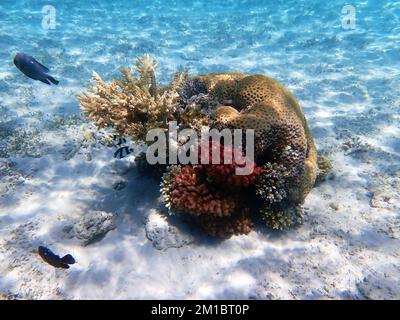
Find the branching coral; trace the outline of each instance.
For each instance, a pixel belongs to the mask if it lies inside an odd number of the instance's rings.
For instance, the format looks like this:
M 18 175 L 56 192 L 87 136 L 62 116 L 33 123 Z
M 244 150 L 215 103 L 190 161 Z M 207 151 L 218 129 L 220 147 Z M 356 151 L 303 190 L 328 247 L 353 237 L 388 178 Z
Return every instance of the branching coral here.
M 319 155 L 317 159 L 318 167 L 316 183 L 320 183 L 326 180 L 330 172 L 331 174 L 333 166 L 332 165 L 328 159 L 321 155 Z
M 248 215 L 249 211 L 248 205 L 246 199 L 246 192 L 255 182 L 260 170 L 253 162 L 253 172 L 249 175 L 236 175 L 235 170 L 239 165 L 234 160 L 231 164 L 202 164 L 194 167 L 189 165 L 181 167 L 177 166 L 172 166 L 164 176 L 161 190 L 163 198 L 168 208 L 173 212 L 194 216 L 200 224 L 209 234 L 216 235 L 223 237 L 228 237 L 234 234 L 248 233 L 251 229 L 252 224 Z M 210 143 L 210 158 L 215 150 L 220 153 L 221 160 L 224 161 L 224 154 L 232 154 L 240 151 L 214 143 Z
M 219 153 L 220 164 L 200 164 L 196 166 L 196 170 L 206 176 L 209 183 L 220 188 L 236 189 L 241 188 L 247 188 L 255 183 L 257 176 L 261 173 L 261 168 L 257 167 L 255 162 L 245 157 L 242 151 L 216 142 L 210 142 L 208 150 L 208 158 L 211 162 L 213 155 Z M 249 167 L 251 173 L 247 175 L 240 175 L 236 174 L 236 168 Z M 243 157 L 243 162 L 239 164 L 236 160 Z M 199 157 L 201 156 L 202 150 L 201 145 L 199 148 Z M 229 165 L 228 159 L 224 158 L 227 154 L 231 163 Z
M 137 59 L 136 64 L 136 70 L 140 75 L 139 83 L 141 88 L 147 88 L 152 97 L 156 100 L 157 94 L 157 86 L 155 72 L 157 64 L 153 57 L 148 55 L 144 55 L 144 56 Z
M 243 201 L 232 193 L 228 194 L 220 190 L 215 190 L 209 185 L 204 177 L 191 166 L 180 167 L 174 166 L 164 175 L 161 192 L 167 207 L 172 211 L 181 214 L 187 214 L 193 216 L 208 234 L 225 238 L 227 238 L 235 234 L 249 233 L 251 230 L 252 223 L 247 215 L 240 212 L 248 212 L 248 209 L 243 207 Z
M 166 129 L 168 126 L 169 116 L 175 113 L 179 105 L 178 100 L 179 96 L 177 90 L 184 84 L 188 72 L 184 71 L 181 75 L 178 71 L 174 76 L 172 83 L 166 88 L 158 89 L 155 74 L 155 61 L 147 55 L 137 60 L 136 69 L 139 73 L 139 80 L 127 69 L 122 69 L 122 78 L 107 84 L 103 80 L 96 72 L 93 72 L 93 79 L 96 85 L 78 97 L 81 108 L 89 119 L 94 121 L 98 127 L 107 127 L 114 128 L 116 132 L 121 135 L 131 137 L 136 141 L 145 142 L 146 133 L 151 129 L 158 128 Z
M 163 198 L 168 208 L 173 212 L 187 214 L 194 216 L 198 216 L 205 215 L 218 217 L 229 216 L 237 210 L 240 205 L 233 195 L 226 195 L 219 190 L 212 190 L 203 177 L 194 167 L 188 165 L 183 167 L 172 167 L 168 173 L 163 178 L 162 190 Z
M 218 218 L 206 216 L 202 216 L 197 219 L 198 222 L 201 226 L 209 235 L 221 238 L 228 238 L 234 235 L 247 234 L 251 232 L 254 224 L 248 213 L 245 209 L 246 212 L 227 217 Z

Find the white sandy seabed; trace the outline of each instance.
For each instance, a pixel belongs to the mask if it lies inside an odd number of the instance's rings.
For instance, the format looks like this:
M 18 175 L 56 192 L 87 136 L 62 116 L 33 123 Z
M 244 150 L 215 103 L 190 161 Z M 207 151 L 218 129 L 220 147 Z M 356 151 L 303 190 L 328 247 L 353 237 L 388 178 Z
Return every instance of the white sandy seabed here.
M 384 150 L 378 143 L 384 136 L 369 139 L 353 138 L 351 132 L 339 139 L 330 137 L 326 130 L 318 129 L 318 122 L 326 118 L 311 111 L 308 115 L 314 122 L 315 138 L 320 150 L 333 162 L 334 170 L 330 178 L 313 189 L 305 202 L 306 220 L 302 226 L 286 232 L 275 232 L 258 225 L 249 235 L 235 236 L 228 240 L 219 241 L 211 239 L 178 218 L 169 216 L 158 202 L 159 190 L 158 182 L 138 175 L 133 156 L 120 160 L 111 158 L 115 149 L 107 145 L 106 133 L 97 131 L 88 123 L 72 115 L 56 118 L 40 113 L 31 115 L 32 123 L 24 125 L 25 131 L 13 124 L 12 120 L 3 122 L 3 131 L 9 134 L 3 141 L 3 152 L 14 152 L 14 156 L 1 159 L 0 236 L 0 292 L 3 298 L 58 299 L 138 299 L 142 298 L 247 299 L 392 299 L 400 297 L 399 187 L 400 183 L 399 160 L 395 153 Z M 55 269 L 42 261 L 36 252 L 39 245 L 47 246 L 60 255 L 71 253 L 78 262 L 68 270 Z M 105 237 L 88 245 L 70 230 L 92 216 L 100 219 L 98 225 L 91 226 L 89 221 L 85 226 L 94 232 L 107 231 Z M 33 130 L 35 122 L 40 124 L 39 129 Z M 135 147 L 135 155 L 141 148 Z M 43 88 L 35 84 L 34 88 Z

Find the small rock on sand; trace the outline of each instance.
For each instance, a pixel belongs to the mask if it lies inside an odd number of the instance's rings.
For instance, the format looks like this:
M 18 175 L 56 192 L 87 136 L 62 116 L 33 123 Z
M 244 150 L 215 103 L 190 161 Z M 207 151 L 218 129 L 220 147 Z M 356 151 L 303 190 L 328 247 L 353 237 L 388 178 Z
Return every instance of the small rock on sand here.
M 89 211 L 80 219 L 69 224 L 63 228 L 63 232 L 70 238 L 76 238 L 82 246 L 86 246 L 100 240 L 104 238 L 107 233 L 115 228 L 113 220 L 113 214 L 108 212 L 100 211 Z
M 179 248 L 184 246 L 193 242 L 193 237 L 190 235 L 183 232 L 172 226 L 168 223 L 163 215 L 156 210 L 151 210 L 145 224 L 146 237 L 150 240 L 155 248 L 159 250 L 166 250 L 170 248 Z

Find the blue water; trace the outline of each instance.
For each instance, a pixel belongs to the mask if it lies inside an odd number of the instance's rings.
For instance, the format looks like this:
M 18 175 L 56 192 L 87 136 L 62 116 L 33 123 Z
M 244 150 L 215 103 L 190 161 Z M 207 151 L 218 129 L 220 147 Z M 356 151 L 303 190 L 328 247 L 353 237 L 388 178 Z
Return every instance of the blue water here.
M 196 297 L 248 298 L 245 294 L 231 295 L 222 290 L 229 281 L 209 272 L 208 265 L 220 257 L 220 252 L 207 247 L 202 251 L 203 261 L 185 257 L 190 272 L 170 272 L 181 262 L 172 255 L 158 255 L 149 250 L 148 258 L 141 246 L 150 246 L 143 232 L 142 213 L 147 210 L 149 193 L 130 171 L 129 187 L 119 193 L 112 188 L 114 169 L 111 165 L 113 150 L 100 144 L 83 142 L 81 126 L 89 126 L 81 116 L 76 97 L 89 86 L 93 69 L 108 81 L 118 76 L 121 65 L 133 68 L 136 57 L 145 54 L 153 55 L 158 62 L 157 77 L 161 85 L 168 82 L 176 68 L 186 67 L 191 74 L 225 71 L 266 74 L 275 78 L 292 91 L 299 100 L 311 128 L 319 151 L 330 159 L 339 178 L 314 189 L 307 199 L 311 223 L 304 228 L 310 237 L 295 233 L 274 238 L 258 233 L 251 233 L 248 247 L 258 244 L 264 250 L 256 251 L 247 266 L 228 256 L 221 256 L 235 266 L 255 275 L 262 287 L 276 278 L 263 279 L 265 269 L 285 276 L 285 286 L 296 288 L 298 294 L 284 297 L 309 297 L 308 289 L 320 284 L 304 276 L 330 274 L 347 279 L 352 269 L 330 262 L 344 259 L 348 265 L 377 267 L 374 253 L 380 250 L 381 264 L 392 261 L 397 262 L 398 252 L 375 239 L 389 241 L 384 234 L 390 220 L 378 209 L 370 210 L 370 198 L 376 190 L 391 190 L 391 199 L 398 199 L 398 186 L 387 176 L 399 176 L 400 168 L 400 1 L 366 0 L 361 1 L 273 0 L 197 0 L 154 1 L 148 0 L 0 0 L 0 236 L 8 224 L 25 222 L 38 216 L 62 218 L 76 209 L 86 212 L 90 209 L 134 213 L 134 223 L 121 223 L 107 247 L 111 257 L 107 265 L 103 256 L 87 258 L 88 263 L 68 280 L 67 291 L 74 290 L 75 297 L 104 297 L 120 295 L 120 286 L 110 292 L 108 282 L 127 283 L 131 291 L 121 291 L 122 298 L 161 296 L 165 298 L 186 297 L 188 290 Z M 13 66 L 12 59 L 17 50 L 28 53 L 51 69 L 51 74 L 60 81 L 59 86 L 49 86 L 25 77 Z M 14 248 L 24 257 L 27 239 L 65 246 L 63 252 L 72 248 L 51 229 L 39 232 L 34 229 L 18 236 Z M 39 262 L 31 255 L 18 266 L 18 276 L 25 279 L 22 288 L 31 291 L 31 266 Z M 52 4 L 56 13 L 56 29 L 45 30 L 42 26 L 42 7 Z M 350 4 L 355 8 L 355 29 L 342 28 L 343 7 Z M 337 278 L 327 278 L 320 283 L 328 286 L 333 298 L 341 297 L 335 286 Z M 222 294 L 197 294 L 190 283 L 196 288 L 207 284 Z M 358 244 L 368 251 L 367 258 L 356 262 L 358 252 L 347 243 Z M 319 247 L 316 243 L 297 250 L 301 243 L 315 238 L 329 245 Z M 153 279 L 146 291 L 139 290 L 135 279 Z M 135 267 L 140 263 L 132 274 L 119 269 L 120 264 Z M 42 296 L 42 282 L 37 282 L 33 297 Z M 329 201 L 341 204 L 339 212 L 329 210 Z M 228 243 L 227 254 L 238 251 L 234 241 Z M 223 275 L 231 271 L 224 260 L 219 267 Z M 290 253 L 290 265 L 284 264 L 278 257 Z M 51 273 L 44 272 L 50 284 L 58 285 Z M 89 253 L 102 251 L 95 248 L 81 254 L 82 261 Z M 0 251 L 2 255 L 10 253 L 10 261 L 14 261 L 13 251 Z M 398 278 L 398 267 L 394 275 L 385 280 Z M 304 271 L 302 264 L 314 267 Z M 193 269 L 205 274 L 202 279 Z M 398 218 L 398 211 L 393 213 L 393 220 Z M 296 242 L 285 242 L 293 236 Z M 157 260 L 161 256 L 172 261 Z M 354 276 L 353 283 L 362 280 Z M 276 249 L 268 244 L 275 241 Z M 160 268 L 152 272 L 156 264 Z
M 399 133 L 400 51 L 400 1 L 356 1 L 351 4 L 355 10 L 355 22 L 353 30 L 344 28 L 342 22 L 346 14 L 342 10 L 346 1 L 237 1 L 130 1 L 126 0 L 108 1 L 52 1 L 2 0 L 0 6 L 0 123 L 14 121 L 22 126 L 44 116 L 80 116 L 76 96 L 90 84 L 92 70 L 96 70 L 107 81 L 117 76 L 121 66 L 133 66 L 136 57 L 145 54 L 152 54 L 158 61 L 157 77 L 162 84 L 167 83 L 175 69 L 182 66 L 188 68 L 191 74 L 221 71 L 235 71 L 266 74 L 276 78 L 294 92 L 303 107 L 316 139 L 323 145 L 333 139 L 353 134 L 372 139 L 388 151 L 398 155 L 400 147 L 396 137 Z M 18 51 L 26 52 L 52 69 L 52 74 L 61 81 L 59 87 L 48 87 L 25 77 L 12 65 L 12 57 Z M 42 22 L 46 15 L 42 10 L 45 5 L 52 5 L 55 10 L 56 29 L 43 29 Z M 36 123 L 44 131 L 42 120 Z M 0 138 L 10 138 L 5 133 Z
M 32 115 L 41 115 L 35 125 L 43 129 L 43 116 L 80 116 L 76 96 L 90 84 L 92 70 L 96 70 L 107 81 L 117 76 L 121 66 L 132 66 L 136 57 L 145 54 L 152 54 L 158 61 L 157 77 L 161 83 L 166 84 L 176 68 L 185 66 L 191 74 L 231 70 L 243 72 L 267 74 L 279 80 L 297 96 L 311 125 L 315 137 L 322 145 L 332 139 L 354 134 L 381 141 L 375 142 L 394 154 L 399 155 L 398 133 L 400 78 L 400 1 L 357 1 L 352 3 L 355 10 L 355 22 L 353 30 L 343 27 L 345 1 L 239 1 L 130 1 L 126 0 L 108 1 L 52 1 L 2 0 L 0 6 L 0 121 L 4 132 L 4 123 L 12 121 L 22 126 L 34 122 Z M 59 87 L 48 87 L 25 77 L 12 65 L 12 57 L 18 51 L 26 52 L 52 69 L 52 74 L 61 81 Z M 45 5 L 52 5 L 55 10 L 56 29 L 43 29 L 42 22 L 46 15 L 42 10 Z M 10 139 L 3 133 L 0 138 Z M 2 156 L 11 151 L 2 151 Z
M 399 87 L 400 35 L 400 1 L 356 1 L 352 3 L 356 9 L 356 25 L 354 30 L 343 30 L 341 20 L 344 15 L 341 11 L 347 1 L 236 1 L 136 1 L 132 0 L 102 1 L 54 1 L 2 0 L 0 6 L 0 51 L 1 107 L 12 110 L 19 107 L 19 101 L 9 97 L 16 95 L 21 87 L 33 86 L 34 92 L 29 103 L 34 108 L 43 108 L 37 100 L 43 86 L 29 81 L 18 73 L 11 63 L 12 55 L 17 51 L 27 52 L 52 68 L 53 72 L 62 82 L 59 88 L 54 88 L 50 94 L 63 95 L 59 99 L 47 101 L 46 110 L 54 109 L 58 112 L 77 112 L 77 105 L 73 95 L 66 95 L 65 91 L 77 89 L 86 85 L 94 69 L 108 79 L 115 77 L 121 65 L 132 65 L 136 56 L 148 53 L 156 57 L 159 63 L 158 79 L 165 84 L 176 67 L 185 66 L 192 73 L 232 70 L 272 75 L 293 90 L 302 103 L 305 110 L 309 108 L 353 113 L 352 104 L 360 105 L 357 111 L 366 111 L 372 108 L 397 109 Z M 56 30 L 44 30 L 41 24 L 44 14 L 40 10 L 50 3 L 56 10 Z

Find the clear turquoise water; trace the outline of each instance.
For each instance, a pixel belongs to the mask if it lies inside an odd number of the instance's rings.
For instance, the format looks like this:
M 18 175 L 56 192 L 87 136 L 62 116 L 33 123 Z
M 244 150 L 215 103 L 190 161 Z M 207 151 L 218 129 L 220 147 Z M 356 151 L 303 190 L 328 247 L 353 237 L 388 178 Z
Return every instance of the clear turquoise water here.
M 295 294 L 276 297 L 314 297 L 313 288 L 327 289 L 333 298 L 346 297 L 347 288 L 351 294 L 355 283 L 361 281 L 371 266 L 384 272 L 386 280 L 398 278 L 398 240 L 389 240 L 382 230 L 398 228 L 398 180 L 390 180 L 387 176 L 399 176 L 400 168 L 400 1 L 351 1 L 356 10 L 355 30 L 342 28 L 343 8 L 348 1 L 284 0 L 265 1 L 239 0 L 176 1 L 102 0 L 0 0 L 0 237 L 7 233 L 6 226 L 45 216 L 48 224 L 77 210 L 95 209 L 121 213 L 134 213 L 132 222 L 120 224 L 118 230 L 102 249 L 80 251 L 80 260 L 87 259 L 63 286 L 74 297 L 163 297 L 186 297 L 189 291 L 193 297 L 248 298 L 246 293 L 223 291 L 229 281 L 209 272 L 208 265 L 214 261 L 223 276 L 242 267 L 258 280 L 261 293 L 266 283 L 275 283 L 275 276 L 264 282 L 264 271 L 285 275 L 283 288 L 293 286 Z M 76 96 L 89 86 L 93 69 L 108 81 L 118 76 L 120 66 L 133 66 L 136 57 L 145 54 L 154 55 L 158 62 L 157 76 L 160 82 L 167 83 L 176 67 L 185 66 L 191 74 L 224 71 L 268 74 L 289 88 L 299 98 L 319 149 L 333 162 L 338 178 L 314 189 L 307 201 L 310 222 L 304 229 L 275 239 L 254 232 L 243 247 L 243 256 L 253 254 L 247 248 L 259 245 L 265 255 L 260 258 L 255 249 L 251 260 L 238 261 L 228 255 L 238 251 L 235 240 L 225 243 L 227 256 L 209 246 L 202 251 L 203 261 L 182 255 L 189 265 L 171 274 L 178 264 L 175 255 L 143 253 L 143 248 L 151 248 L 144 234 L 142 219 L 149 203 L 160 195 L 156 184 L 153 196 L 131 171 L 126 190 L 119 193 L 112 188 L 113 150 L 100 144 L 84 145 L 80 126 L 85 120 L 81 118 Z M 28 296 L 47 297 L 52 293 L 45 288 L 59 286 L 51 273 L 43 272 L 48 278 L 47 287 L 40 281 L 35 285 L 30 282 L 37 259 L 30 255 L 16 264 L 17 276 L 0 277 L 0 292 L 20 276 Z M 13 66 L 12 57 L 18 50 L 28 53 L 49 67 L 53 76 L 61 81 L 59 86 L 48 86 L 25 77 Z M 39 232 L 35 229 L 17 237 L 18 255 L 26 257 L 26 239 L 65 246 L 63 252 L 73 249 L 51 229 Z M 393 215 L 387 218 L 381 209 L 370 209 L 370 198 L 376 190 L 383 190 L 392 197 Z M 56 8 L 56 30 L 42 29 L 42 7 L 49 4 Z M 119 265 L 136 266 L 138 261 L 143 262 L 133 273 L 121 271 Z M 312 282 L 308 274 L 329 274 L 333 277 Z M 9 261 L 15 261 L 15 251 L 0 251 L 0 259 L 10 252 Z M 362 270 L 347 284 L 342 284 L 353 270 Z M 348 244 L 357 244 L 368 253 L 358 259 L 358 249 Z M 330 201 L 340 204 L 340 211 L 331 213 Z M 395 271 L 386 278 L 386 265 L 391 263 Z M 196 288 L 204 284 L 204 293 L 198 293 L 191 284 Z M 141 285 L 147 278 L 151 279 L 145 291 Z M 309 241 L 313 246 L 297 247 Z M 291 258 L 278 259 L 288 252 Z M 103 251 L 109 253 L 109 260 L 104 258 Z M 356 152 L 365 147 L 369 152 Z M 350 151 L 342 147 L 350 143 Z M 193 249 L 198 256 L 199 246 Z M 151 272 L 157 264 L 157 272 Z
M 242 71 L 272 74 L 287 84 L 296 83 L 306 79 L 321 80 L 309 87 L 305 87 L 298 93 L 300 98 L 310 98 L 310 93 L 319 97 L 329 90 L 336 92 L 350 85 L 355 85 L 370 73 L 377 72 L 375 79 L 363 84 L 368 92 L 378 95 L 395 93 L 395 83 L 388 83 L 386 88 L 379 87 L 380 79 L 398 71 L 399 57 L 400 1 L 356 1 L 356 30 L 345 30 L 341 27 L 342 7 L 347 3 L 343 1 L 253 1 L 109 1 L 52 1 L 57 13 L 57 26 L 55 30 L 44 30 L 40 24 L 44 15 L 40 9 L 50 1 L 3 0 L 0 5 L 1 30 L 1 72 L 11 72 L 16 78 L 1 87 L 3 95 L 15 85 L 26 83 L 26 79 L 18 75 L 8 62 L 16 50 L 27 52 L 48 64 L 67 86 L 78 81 L 82 83 L 89 78 L 92 68 L 111 77 L 120 65 L 129 65 L 135 56 L 148 53 L 158 58 L 161 78 L 165 80 L 176 66 L 183 65 L 189 68 L 193 73 L 237 69 Z M 357 92 L 349 90 L 346 94 L 354 96 L 349 101 L 357 100 Z M 334 76 L 339 79 L 325 81 Z
M 276 78 L 292 90 L 301 102 L 316 138 L 340 137 L 350 128 L 353 133 L 364 135 L 373 139 L 386 138 L 380 143 L 390 151 L 399 154 L 398 132 L 400 77 L 400 1 L 357 1 L 352 4 L 356 11 L 355 29 L 347 30 L 342 27 L 344 1 L 233 1 L 84 1 L 50 1 L 2 0 L 0 6 L 0 117 L 0 121 L 14 121 L 21 124 L 32 121 L 32 111 L 52 115 L 80 115 L 76 95 L 89 85 L 92 70 L 97 70 L 107 81 L 116 76 L 120 67 L 133 65 L 135 57 L 148 53 L 155 56 L 158 62 L 158 80 L 164 84 L 168 81 L 176 67 L 185 66 L 191 74 L 232 70 L 243 72 L 266 74 Z M 61 81 L 59 86 L 50 88 L 24 77 L 11 62 L 13 54 L 18 51 L 27 52 L 52 69 L 52 74 Z M 50 3 L 56 9 L 56 30 L 44 30 L 42 8 Z M 382 126 L 390 128 L 383 133 Z
M 372 139 L 382 139 L 377 143 L 398 156 L 400 147 L 397 138 L 399 133 L 400 51 L 400 1 L 357 1 L 353 3 L 356 15 L 355 29 L 345 30 L 342 25 L 344 1 L 236 1 L 92 1 L 54 1 L 50 3 L 56 9 L 56 30 L 47 30 L 42 27 L 42 21 L 46 14 L 41 10 L 49 1 L 3 0 L 0 5 L 0 120 L 4 131 L 4 123 L 12 121 L 21 125 L 32 122 L 32 113 L 44 115 L 79 116 L 79 110 L 76 97 L 89 83 L 93 69 L 107 80 L 114 78 L 121 66 L 132 66 L 136 56 L 147 54 L 155 56 L 158 62 L 158 80 L 164 84 L 168 81 L 176 67 L 185 66 L 191 74 L 233 70 L 243 72 L 266 74 L 276 78 L 293 91 L 300 101 L 317 139 L 341 137 L 348 131 Z M 12 57 L 18 50 L 28 53 L 52 69 L 52 74 L 61 81 L 59 87 L 49 87 L 24 77 L 12 64 Z M 35 124 L 43 129 L 42 120 Z M 0 138 L 8 137 L 5 133 Z M 9 151 L 2 151 L 3 156 Z
M 276 78 L 293 90 L 305 109 L 337 116 L 369 111 L 373 108 L 382 108 L 390 113 L 398 109 L 400 45 L 400 1 L 353 1 L 356 10 L 356 26 L 354 30 L 343 30 L 341 20 L 344 15 L 341 11 L 346 1 L 250 1 L 135 1 L 131 0 L 103 1 L 51 1 L 56 10 L 56 30 L 44 30 L 41 24 L 44 14 L 40 11 L 49 1 L 7 0 L 2 0 L 0 6 L 0 61 L 0 105 L 2 112 L 15 112 L 22 117 L 27 110 L 19 112 L 21 101 L 28 103 L 30 108 L 59 113 L 73 113 L 78 111 L 74 94 L 88 82 L 93 68 L 107 79 L 115 77 L 121 65 L 132 65 L 135 57 L 147 53 L 155 56 L 159 63 L 158 76 L 161 82 L 166 82 L 175 68 L 179 66 L 186 66 L 192 74 L 228 70 L 268 74 Z M 11 63 L 12 55 L 17 51 L 22 51 L 30 54 L 51 68 L 54 75 L 61 80 L 61 85 L 46 92 L 48 98 L 43 106 L 43 85 L 31 81 L 20 74 Z M 369 131 L 378 130 L 379 120 L 372 122 Z M 22 87 L 31 91 L 29 98 L 25 97 Z

